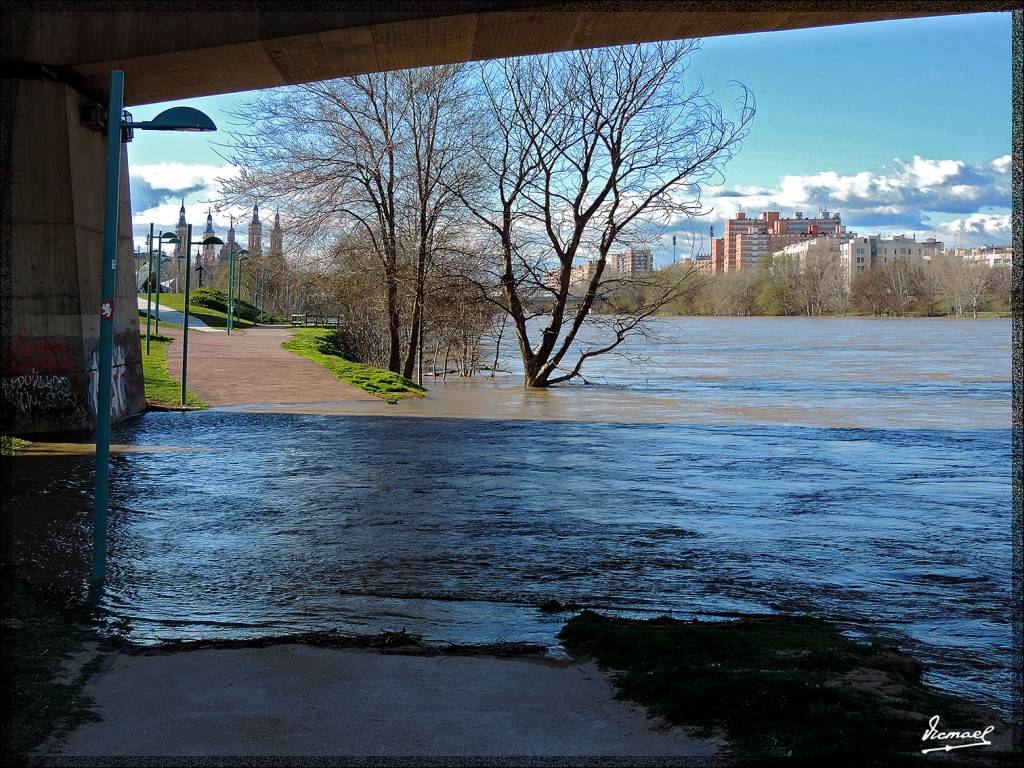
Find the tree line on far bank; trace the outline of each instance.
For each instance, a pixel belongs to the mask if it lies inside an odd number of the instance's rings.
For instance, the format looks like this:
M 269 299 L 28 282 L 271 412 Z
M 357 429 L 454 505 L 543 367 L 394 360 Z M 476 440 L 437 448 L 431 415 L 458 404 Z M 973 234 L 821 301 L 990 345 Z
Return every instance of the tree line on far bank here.
M 880 317 L 933 316 L 977 317 L 982 312 L 1009 313 L 1011 309 L 1011 268 L 1001 266 L 991 267 L 985 262 L 954 258 L 917 262 L 899 260 L 858 274 L 852 282 L 841 272 L 838 256 L 818 254 L 805 260 L 802 268 L 795 258 L 788 256 L 766 256 L 755 268 L 712 276 L 690 272 L 690 288 L 662 308 L 661 314 L 723 316 L 771 316 L 868 315 Z M 632 297 L 624 293 L 610 308 L 628 309 Z M 687 271 L 686 261 L 665 271 Z

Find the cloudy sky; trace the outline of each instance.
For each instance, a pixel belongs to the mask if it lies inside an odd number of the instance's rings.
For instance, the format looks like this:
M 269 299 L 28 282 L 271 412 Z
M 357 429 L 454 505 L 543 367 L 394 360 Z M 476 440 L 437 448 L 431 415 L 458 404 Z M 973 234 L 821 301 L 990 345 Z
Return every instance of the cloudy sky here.
M 901 234 L 940 238 L 951 247 L 1010 242 L 1011 60 L 1010 13 L 961 15 L 706 39 L 687 72 L 726 103 L 732 99 L 729 81 L 741 81 L 755 96 L 758 112 L 740 153 L 725 167 L 722 184 L 704 191 L 710 214 L 669 230 L 656 257 L 661 264 L 672 260 L 672 233 L 678 234 L 678 256 L 692 248 L 708 251 L 707 230 L 742 210 L 752 217 L 766 210 L 814 215 L 822 208 L 840 214 L 848 230 L 866 234 Z M 218 197 L 215 179 L 233 173 L 221 156 L 232 125 L 228 112 L 251 93 L 178 102 L 205 110 L 222 130 L 212 134 L 137 134 L 129 149 L 136 244 L 142 246 L 151 222 L 158 230 L 174 228 L 183 196 L 189 223 L 204 225 L 208 206 Z M 214 213 L 214 225 L 223 237 L 229 212 L 248 220 L 252 209 Z M 146 105 L 131 109 L 136 120 L 149 119 L 168 105 Z M 244 241 L 244 224 L 236 228 Z

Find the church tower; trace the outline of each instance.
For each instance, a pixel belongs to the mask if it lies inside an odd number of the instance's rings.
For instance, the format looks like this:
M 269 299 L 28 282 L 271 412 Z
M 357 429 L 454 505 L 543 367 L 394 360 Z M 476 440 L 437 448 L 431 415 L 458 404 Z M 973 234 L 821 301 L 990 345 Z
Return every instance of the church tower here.
M 215 256 L 214 244 L 209 245 L 203 245 L 202 250 L 202 255 L 200 260 L 201 266 L 208 267 L 213 263 Z M 215 235 L 212 220 L 212 210 L 208 209 L 206 228 L 203 233 L 202 240 Z
M 230 223 L 225 242 L 221 248 L 218 257 L 220 262 L 225 263 L 229 263 L 232 250 L 236 253 L 242 248 L 237 244 L 236 239 L 233 216 L 229 219 Z
M 252 219 L 249 225 L 248 234 L 248 249 L 250 258 L 259 259 L 262 255 L 262 225 L 259 219 L 258 201 L 254 206 Z
M 268 255 L 270 259 L 276 262 L 283 260 L 283 233 L 281 227 L 279 210 L 275 215 L 274 225 L 270 234 L 270 243 Z
M 185 211 L 184 200 L 183 197 L 179 214 L 179 220 L 176 227 L 176 234 L 180 242 L 175 245 L 173 256 L 177 259 L 184 258 L 185 254 L 187 232 L 188 228 L 185 217 Z

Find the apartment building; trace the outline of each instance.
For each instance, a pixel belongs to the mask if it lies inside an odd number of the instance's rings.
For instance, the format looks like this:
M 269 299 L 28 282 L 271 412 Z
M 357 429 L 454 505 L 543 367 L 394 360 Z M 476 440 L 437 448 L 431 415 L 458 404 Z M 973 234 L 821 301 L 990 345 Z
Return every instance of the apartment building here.
M 839 214 L 820 209 L 817 218 L 805 218 L 801 211 L 795 211 L 793 218 L 783 218 L 778 211 L 763 211 L 759 218 L 748 218 L 744 212 L 739 212 L 736 217 L 725 221 L 723 238 L 712 242 L 712 258 L 714 271 L 732 272 L 755 267 L 763 257 L 796 243 L 829 235 L 838 235 L 846 232 Z
M 861 236 L 854 233 L 844 233 L 826 236 L 793 244 L 774 253 L 780 256 L 789 256 L 799 260 L 801 268 L 805 268 L 812 255 L 830 255 L 835 257 L 847 279 L 852 282 L 860 272 L 873 269 L 880 269 L 895 261 L 901 260 L 916 263 L 935 260 L 943 255 L 943 243 L 932 238 L 918 244 L 915 237 L 901 235 L 885 238 L 879 235 Z
M 897 235 L 890 238 L 884 238 L 879 235 L 853 238 L 841 248 L 841 261 L 844 272 L 851 282 L 861 271 L 872 269 L 881 269 L 896 261 L 906 261 L 917 263 L 934 260 L 942 253 L 942 243 L 932 238 L 918 244 L 915 237 Z
M 614 270 L 619 274 L 627 276 L 643 274 L 654 271 L 654 263 L 652 251 L 647 249 L 635 249 L 631 248 L 622 253 L 609 256 L 608 261 L 608 267 Z
M 964 260 L 979 261 L 984 261 L 990 267 L 1012 267 L 1013 252 L 1012 245 L 986 245 L 984 246 L 960 252 Z
M 654 271 L 653 251 L 646 249 L 635 249 L 631 248 L 621 253 L 608 255 L 604 274 L 608 277 L 634 276 L 649 273 Z M 572 267 L 570 275 L 570 283 L 574 285 L 582 283 L 588 283 L 596 273 L 599 262 L 598 258 L 590 258 L 585 260 L 580 264 Z M 548 275 L 548 285 L 557 285 L 558 270 Z

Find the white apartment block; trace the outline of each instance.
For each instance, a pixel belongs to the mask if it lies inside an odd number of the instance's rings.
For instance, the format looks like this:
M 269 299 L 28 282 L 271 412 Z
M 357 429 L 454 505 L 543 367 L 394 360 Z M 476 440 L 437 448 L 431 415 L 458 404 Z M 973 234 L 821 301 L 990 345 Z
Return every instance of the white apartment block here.
M 621 275 L 637 275 L 654 271 L 653 255 L 651 250 L 630 248 L 623 253 L 609 256 L 607 265 Z
M 896 261 L 909 261 L 915 264 L 941 256 L 943 244 L 931 238 L 924 242 L 918 243 L 915 238 L 898 235 L 888 238 L 877 235 L 861 236 L 850 232 L 824 236 L 794 244 L 774 253 L 778 255 L 787 255 L 799 259 L 801 268 L 805 267 L 811 254 L 833 255 L 837 258 L 843 272 L 851 282 L 860 273 L 866 270 L 881 269 Z
M 649 273 L 655 271 L 652 250 L 631 248 L 621 254 L 612 254 L 607 257 L 604 274 L 609 277 L 631 276 Z M 589 258 L 579 265 L 573 266 L 570 275 L 570 282 L 574 284 L 590 282 L 596 272 L 599 262 L 598 258 Z M 557 284 L 557 271 L 554 271 L 554 279 L 549 275 L 548 282 L 552 285 Z
M 844 245 L 857 236 L 853 233 L 839 233 L 841 234 L 820 236 L 813 239 L 794 243 L 772 254 L 776 256 L 788 256 L 797 260 L 802 270 L 806 266 L 809 258 L 820 256 L 833 256 L 840 259 Z
M 977 261 L 984 261 L 990 267 L 1012 267 L 1013 253 L 1012 245 L 986 245 L 981 247 L 968 250 L 964 250 L 958 251 L 964 260 Z

